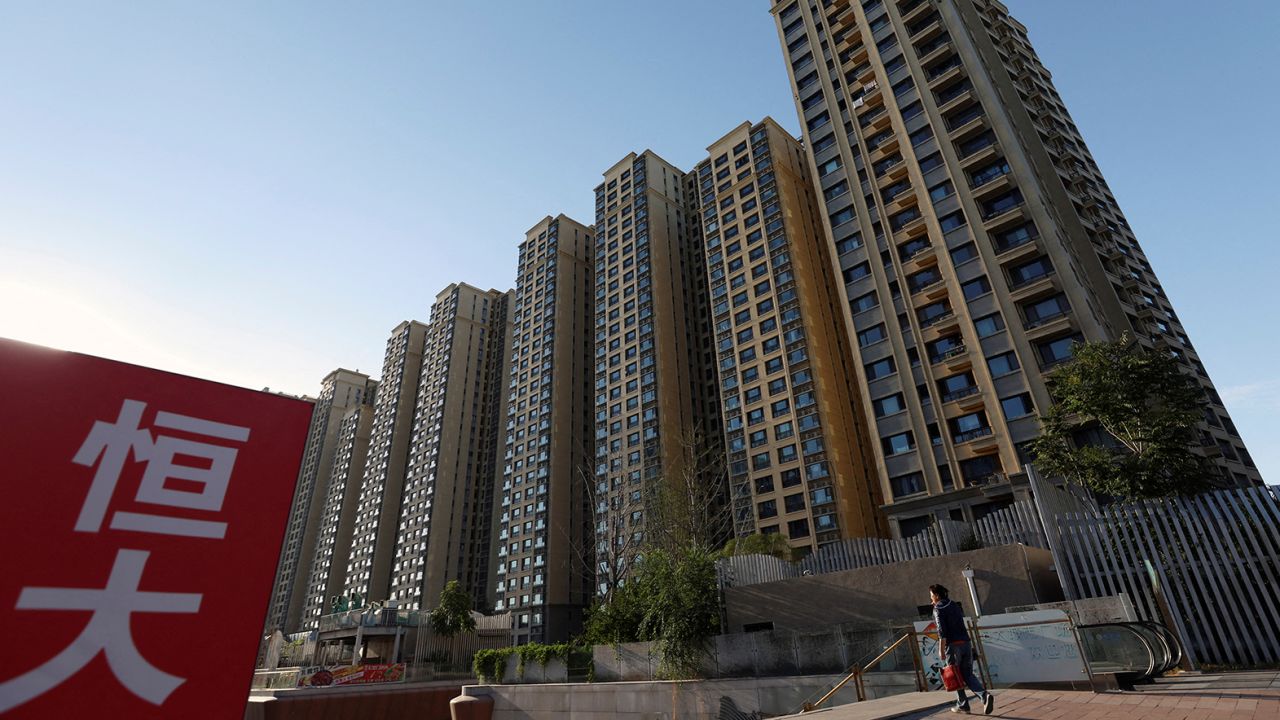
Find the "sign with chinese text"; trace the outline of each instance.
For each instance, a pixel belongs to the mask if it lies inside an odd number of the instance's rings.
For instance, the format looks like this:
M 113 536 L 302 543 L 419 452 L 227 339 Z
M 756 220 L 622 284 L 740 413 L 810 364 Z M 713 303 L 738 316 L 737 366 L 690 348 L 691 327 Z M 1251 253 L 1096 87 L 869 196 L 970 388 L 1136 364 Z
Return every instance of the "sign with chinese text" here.
M 396 663 L 394 664 L 359 664 L 347 666 L 317 667 L 305 668 L 298 682 L 298 687 L 330 687 L 346 685 L 386 683 L 404 681 L 405 675 L 406 663 Z
M 0 621 L 7 650 L 0 659 L 0 715 L 23 717 L 231 718 L 243 714 L 312 407 L 311 403 L 97 358 L 0 339 L 0 532 L 6 557 L 0 583 Z M 174 641 L 195 636 L 196 643 Z

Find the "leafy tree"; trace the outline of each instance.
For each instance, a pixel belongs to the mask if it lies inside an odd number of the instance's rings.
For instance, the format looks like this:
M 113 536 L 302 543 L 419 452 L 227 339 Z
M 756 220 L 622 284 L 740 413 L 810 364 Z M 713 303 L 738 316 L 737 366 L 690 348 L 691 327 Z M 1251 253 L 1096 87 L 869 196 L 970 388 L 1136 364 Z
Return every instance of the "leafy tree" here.
M 757 533 L 750 535 L 730 540 L 723 548 L 723 554 L 727 556 L 756 554 L 772 556 L 785 561 L 793 560 L 792 549 L 785 538 L 779 533 Z
M 673 554 L 661 549 L 651 549 L 638 560 L 632 577 L 616 590 L 608 601 L 599 600 L 589 613 L 583 640 L 593 644 L 615 644 L 624 642 L 653 641 L 655 651 L 659 658 L 659 674 L 671 678 L 695 677 L 709 640 L 720 630 L 720 614 L 714 553 L 695 546 L 689 546 Z
M 1042 419 L 1042 434 L 1031 445 L 1038 469 L 1048 474 L 1064 476 L 1098 493 L 1121 498 L 1150 498 L 1198 492 L 1208 488 L 1212 476 L 1207 460 L 1193 449 L 1199 446 L 1196 425 L 1204 417 L 1205 403 L 1202 387 L 1182 372 L 1171 356 L 1146 350 L 1126 336 L 1117 341 L 1076 344 L 1073 358 L 1055 371 L 1046 379 L 1054 404 Z M 1102 442 L 1075 442 L 1075 437 L 1092 428 L 1101 430 Z
M 428 613 L 428 623 L 433 633 L 439 636 L 451 638 L 463 633 L 475 631 L 476 623 L 471 613 L 472 600 L 462 588 L 457 580 L 449 580 L 442 591 L 437 606 Z
M 588 611 L 584 627 L 583 640 L 589 644 L 606 644 L 615 645 L 626 642 L 634 642 L 642 640 L 641 625 L 645 615 L 645 601 L 638 582 L 633 581 L 616 587 L 608 597 L 599 597 Z
M 709 641 L 720 629 L 719 602 L 714 554 L 702 548 L 690 545 L 676 555 L 658 549 L 645 556 L 640 567 L 640 590 L 643 594 L 645 614 L 641 622 L 641 631 L 645 637 L 653 640 L 660 659 L 658 671 L 661 676 L 673 679 L 696 677 Z

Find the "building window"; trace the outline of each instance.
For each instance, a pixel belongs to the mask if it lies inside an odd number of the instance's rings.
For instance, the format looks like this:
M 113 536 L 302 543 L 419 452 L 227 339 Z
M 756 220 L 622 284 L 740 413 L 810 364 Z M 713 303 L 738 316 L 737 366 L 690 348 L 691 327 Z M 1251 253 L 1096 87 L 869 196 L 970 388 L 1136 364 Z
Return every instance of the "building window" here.
M 1028 392 L 1013 396 L 1001 399 L 1001 405 L 1004 413 L 1007 420 L 1012 420 L 1017 418 L 1024 417 L 1034 414 L 1034 407 Z
M 991 292 L 991 287 L 989 282 L 985 276 L 981 276 L 971 281 L 965 283 L 961 286 L 964 296 L 968 302 L 988 293 Z
M 887 338 L 884 324 L 880 323 L 872 327 L 857 333 L 858 342 L 861 347 L 866 347 L 881 342 Z
M 878 307 L 878 302 L 875 291 L 873 291 L 856 298 L 850 302 L 851 309 L 855 314 Z
M 873 406 L 876 417 L 883 417 L 901 412 L 905 409 L 904 397 L 902 393 L 895 393 L 893 394 L 873 401 Z
M 865 365 L 868 380 L 874 380 L 894 374 L 896 372 L 894 360 L 890 357 Z
M 978 318 L 974 321 L 975 329 L 979 338 L 985 338 L 996 334 L 1005 329 L 1001 315 L 998 312 Z
M 882 447 L 886 455 L 891 456 L 905 453 L 914 449 L 914 445 L 913 434 L 909 431 L 897 434 L 882 439 Z
M 805 509 L 804 493 L 796 493 L 796 494 L 785 496 L 784 501 L 785 512 L 794 512 L 801 511 Z
M 757 517 L 760 519 L 764 519 L 774 517 L 777 515 L 777 511 L 776 500 L 767 500 L 757 504 Z
M 893 497 L 896 499 L 925 492 L 925 487 L 923 477 L 920 472 L 913 472 L 901 475 L 890 478 L 890 484 Z
M 1009 374 L 1018 370 L 1019 366 L 1015 353 L 1011 351 L 988 358 L 988 366 L 993 377 L 997 377 Z

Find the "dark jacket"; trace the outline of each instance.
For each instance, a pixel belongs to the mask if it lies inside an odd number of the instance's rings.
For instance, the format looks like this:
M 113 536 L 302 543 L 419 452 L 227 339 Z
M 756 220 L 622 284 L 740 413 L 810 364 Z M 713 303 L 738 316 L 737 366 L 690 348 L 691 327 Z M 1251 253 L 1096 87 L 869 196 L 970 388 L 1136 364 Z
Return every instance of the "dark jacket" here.
M 959 604 L 946 599 L 934 605 L 934 619 L 940 638 L 950 643 L 960 641 L 967 642 L 970 638 L 964 623 L 964 614 Z

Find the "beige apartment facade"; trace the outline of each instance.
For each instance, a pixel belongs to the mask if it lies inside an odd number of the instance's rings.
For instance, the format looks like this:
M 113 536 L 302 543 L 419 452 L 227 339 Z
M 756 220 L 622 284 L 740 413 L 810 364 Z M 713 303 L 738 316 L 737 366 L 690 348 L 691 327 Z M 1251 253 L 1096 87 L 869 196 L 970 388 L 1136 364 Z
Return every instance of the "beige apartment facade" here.
M 869 444 L 843 313 L 842 288 L 836 286 L 831 249 L 822 226 L 807 159 L 799 142 L 768 117 L 758 124 L 744 123 L 708 147 L 709 158 L 697 166 L 703 228 L 736 534 L 781 533 L 801 555 L 844 537 L 886 536 L 889 528 L 881 510 L 881 488 Z
M 447 581 L 457 580 L 479 609 L 491 605 L 494 493 L 501 479 L 498 457 L 499 438 L 505 435 L 510 292 L 483 290 L 457 282 L 440 291 L 432 307 L 418 383 L 406 473 L 401 494 L 390 578 L 389 599 L 409 611 L 435 607 Z
M 723 485 L 722 463 L 707 460 L 720 457 L 721 433 L 716 405 L 705 272 L 691 176 L 649 150 L 628 154 L 603 173 L 603 182 L 595 189 L 594 322 L 594 375 L 595 465 L 590 480 L 594 487 L 596 592 L 605 593 L 625 579 L 637 550 L 650 540 L 645 533 L 689 534 L 677 517 L 656 518 L 655 498 L 683 492 L 680 488 Z M 723 493 L 702 493 L 719 500 Z
M 314 408 L 278 568 L 267 624 L 267 630 L 280 630 L 286 633 L 296 632 L 301 621 L 311 563 L 314 554 L 316 533 L 310 530 L 318 526 L 328 490 L 343 417 L 350 410 L 366 403 L 376 389 L 376 381 L 361 373 L 339 368 L 324 378 Z
M 516 288 L 510 312 L 511 334 L 502 483 L 497 494 L 498 514 L 495 543 L 495 611 L 512 613 L 516 643 L 565 641 L 581 627 L 583 611 L 590 601 L 589 544 L 590 514 L 583 482 L 591 463 L 592 435 L 591 410 L 593 294 L 593 229 L 561 215 L 545 218 L 528 231 L 520 246 Z
M 318 522 L 306 531 L 314 536 L 313 554 L 310 561 L 301 620 L 301 630 L 317 630 L 320 616 L 332 613 L 343 594 L 353 532 L 374 418 L 373 400 L 376 394 L 376 387 L 372 387 L 359 405 L 348 410 L 341 419 L 333 457 L 329 483 Z
M 405 321 L 394 327 L 387 344 L 382 374 L 374 404 L 374 416 L 366 463 L 362 480 L 342 594 L 358 604 L 387 600 L 401 498 L 408 461 L 408 451 L 413 430 L 414 411 L 426 340 L 431 327 L 418 321 Z
M 857 368 L 865 416 L 874 422 L 873 450 L 895 534 L 912 535 L 939 518 L 973 519 L 1025 493 L 1026 443 L 1038 435 L 1038 415 L 1049 407 L 1044 375 L 1070 356 L 1072 342 L 1135 335 L 1140 343 L 1172 353 L 1203 384 L 1213 404 L 1202 430 L 1205 453 L 1216 458 L 1224 484 L 1250 484 L 1260 477 L 1157 279 L 1020 25 L 993 0 L 840 0 L 817 7 L 790 0 L 776 0 L 772 7 L 788 68 L 811 170 L 817 180 L 823 218 L 847 298 L 844 323 L 859 346 Z

